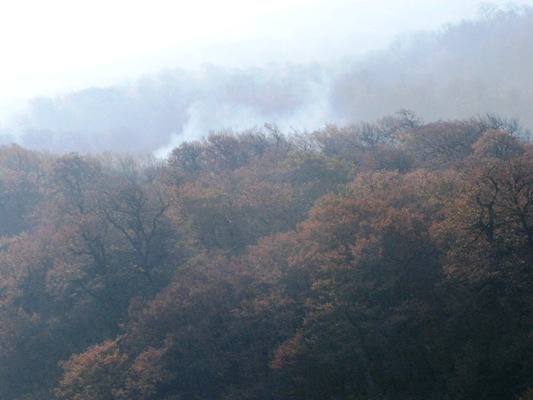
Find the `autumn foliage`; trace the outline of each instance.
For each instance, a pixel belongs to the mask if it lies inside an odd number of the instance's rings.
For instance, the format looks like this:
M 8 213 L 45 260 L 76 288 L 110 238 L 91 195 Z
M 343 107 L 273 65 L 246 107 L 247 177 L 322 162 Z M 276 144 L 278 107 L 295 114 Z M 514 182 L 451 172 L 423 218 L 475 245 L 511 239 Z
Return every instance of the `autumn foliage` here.
M 344 127 L 329 126 L 316 132 L 286 135 L 273 126 L 243 132 L 213 134 L 203 141 L 181 144 L 165 161 L 125 157 L 41 154 L 13 146 L 0 148 L 0 400 L 30 400 L 333 399 L 351 400 L 412 399 L 530 399 L 533 385 L 533 149 L 518 124 L 493 116 L 462 121 L 423 122 L 407 111 L 375 122 Z

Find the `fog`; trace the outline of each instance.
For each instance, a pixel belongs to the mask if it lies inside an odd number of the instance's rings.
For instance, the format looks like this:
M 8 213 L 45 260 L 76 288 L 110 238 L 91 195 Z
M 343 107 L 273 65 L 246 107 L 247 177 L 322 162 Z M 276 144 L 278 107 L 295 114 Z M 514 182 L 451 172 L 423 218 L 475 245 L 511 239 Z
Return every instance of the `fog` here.
M 305 27 L 295 19 L 296 34 L 287 34 L 288 21 L 281 25 L 278 36 L 261 44 L 261 33 L 269 30 L 265 26 L 237 29 L 231 34 L 236 37 L 247 29 L 256 33 L 232 44 L 229 35 L 223 43 L 204 39 L 189 43 L 179 57 L 165 53 L 165 45 L 161 43 L 153 58 L 146 57 L 136 67 L 120 68 L 120 62 L 110 64 L 108 70 L 115 72 L 73 83 L 65 73 L 65 82 L 40 91 L 45 94 L 17 104 L 3 100 L 4 121 L 0 131 L 1 141 L 5 143 L 15 141 L 27 147 L 61 152 L 68 151 L 92 152 L 112 150 L 122 152 L 164 154 L 184 140 L 198 139 L 214 130 L 239 130 L 272 123 L 287 131 L 314 130 L 328 123 L 342 124 L 374 119 L 401 109 L 410 109 L 424 119 L 460 118 L 489 113 L 519 119 L 524 126 L 533 128 L 533 117 L 528 109 L 533 101 L 533 82 L 529 77 L 533 64 L 533 9 L 527 6 L 485 6 L 480 9 L 478 3 L 460 7 L 453 1 L 444 6 L 447 11 L 432 19 L 426 14 L 409 12 L 423 7 L 421 2 L 412 1 L 401 16 L 411 16 L 401 23 L 387 24 L 387 12 L 381 12 L 374 21 L 385 23 L 349 28 L 351 16 L 344 16 L 335 24 L 338 11 L 326 7 L 323 38 L 315 26 Z M 363 16 L 370 17 L 368 4 L 361 2 L 333 2 L 355 9 L 359 4 Z M 306 32 L 315 32 L 298 46 L 297 35 L 305 36 Z M 295 13 L 278 13 L 276 21 L 280 22 Z M 313 17 L 307 16 L 306 21 L 320 22 L 316 6 Z M 226 25 L 222 24 L 207 31 L 212 36 Z M 304 11 L 308 13 L 320 2 L 313 2 Z M 398 17 L 397 5 L 388 11 Z M 354 12 L 353 21 L 359 21 L 362 17 Z M 145 53 L 127 55 L 130 60 Z M 287 46 L 278 46 L 285 39 Z

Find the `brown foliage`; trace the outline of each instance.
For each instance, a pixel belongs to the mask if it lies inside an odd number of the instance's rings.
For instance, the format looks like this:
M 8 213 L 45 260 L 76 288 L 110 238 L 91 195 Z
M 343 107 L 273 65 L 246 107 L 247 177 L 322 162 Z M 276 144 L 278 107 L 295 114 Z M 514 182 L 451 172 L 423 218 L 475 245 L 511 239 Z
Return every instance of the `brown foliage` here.
M 530 398 L 532 361 L 533 169 L 531 146 L 523 143 L 518 125 L 492 116 L 474 120 L 424 123 L 407 111 L 373 123 L 284 136 L 274 125 L 237 134 L 230 132 L 212 134 L 205 141 L 182 144 L 164 163 L 130 158 L 41 155 L 15 147 L 0 149 L 0 389 L 0 398 L 9 400 L 73 399 L 77 400 L 280 399 L 499 399 Z

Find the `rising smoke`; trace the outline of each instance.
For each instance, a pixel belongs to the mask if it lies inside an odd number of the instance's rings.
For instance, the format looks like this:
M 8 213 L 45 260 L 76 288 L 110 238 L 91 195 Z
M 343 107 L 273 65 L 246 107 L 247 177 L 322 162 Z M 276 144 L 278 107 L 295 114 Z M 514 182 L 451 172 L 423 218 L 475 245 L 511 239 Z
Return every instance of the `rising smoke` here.
M 11 117 L 1 132 L 3 142 L 16 141 L 27 147 L 62 152 L 67 151 L 96 152 L 108 150 L 133 153 L 155 152 L 161 156 L 183 141 L 197 139 L 214 130 L 229 129 L 238 130 L 273 122 L 284 130 L 312 130 L 329 123 L 341 124 L 372 119 L 403 109 L 409 109 L 425 119 L 463 118 L 488 113 L 495 113 L 507 118 L 518 118 L 525 127 L 533 127 L 533 81 L 530 77 L 533 66 L 533 7 L 486 10 L 476 19 L 448 26 L 434 32 L 420 33 L 399 39 L 388 48 L 357 60 L 339 62 L 333 61 L 328 65 L 270 65 L 257 68 L 239 69 L 205 66 L 197 70 L 170 70 L 129 83 L 106 88 L 92 88 L 53 98 L 44 97 L 31 100 L 23 111 Z

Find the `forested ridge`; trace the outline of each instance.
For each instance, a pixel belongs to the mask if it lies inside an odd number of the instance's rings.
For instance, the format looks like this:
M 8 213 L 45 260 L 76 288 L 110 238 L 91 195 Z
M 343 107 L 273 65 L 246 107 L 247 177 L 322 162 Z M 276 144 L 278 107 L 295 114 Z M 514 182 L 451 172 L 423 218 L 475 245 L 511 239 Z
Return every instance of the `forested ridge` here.
M 0 147 L 0 400 L 212 400 L 221 399 L 294 400 L 533 399 L 533 149 L 526 132 L 517 123 L 491 115 L 464 120 L 425 122 L 405 110 L 374 122 L 340 127 L 332 125 L 310 133 L 284 133 L 274 126 L 239 132 L 215 132 L 204 140 L 183 143 L 165 161 L 112 155 L 53 154 L 27 150 L 16 145 Z

